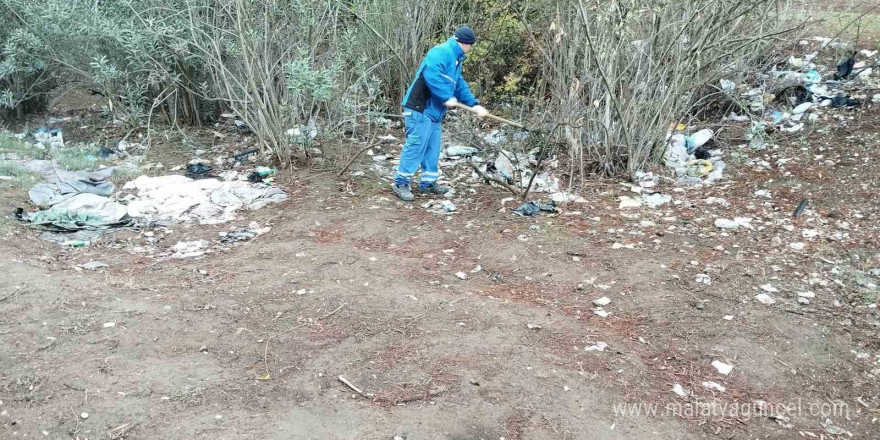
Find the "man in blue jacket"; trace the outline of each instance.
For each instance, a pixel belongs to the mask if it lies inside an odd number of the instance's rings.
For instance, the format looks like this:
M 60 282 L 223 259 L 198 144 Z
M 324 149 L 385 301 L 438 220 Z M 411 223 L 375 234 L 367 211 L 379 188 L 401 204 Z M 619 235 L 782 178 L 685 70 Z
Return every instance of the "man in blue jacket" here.
M 430 49 L 420 66 L 403 100 L 405 122 L 407 138 L 402 150 L 400 162 L 393 186 L 393 192 L 404 201 L 414 201 L 414 196 L 410 187 L 411 179 L 421 166 L 421 179 L 417 190 L 423 194 L 445 194 L 450 188 L 436 184 L 438 177 L 438 163 L 441 150 L 441 123 L 447 109 L 460 102 L 472 107 L 478 117 L 483 117 L 489 112 L 478 103 L 461 74 L 461 68 L 468 52 L 476 40 L 474 33 L 469 27 L 462 27 L 447 41 Z

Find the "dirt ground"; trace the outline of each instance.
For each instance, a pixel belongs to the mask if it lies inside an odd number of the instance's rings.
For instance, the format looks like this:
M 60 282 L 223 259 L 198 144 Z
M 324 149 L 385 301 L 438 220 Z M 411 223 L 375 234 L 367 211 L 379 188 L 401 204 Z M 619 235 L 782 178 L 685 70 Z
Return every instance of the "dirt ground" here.
M 115 439 L 503 439 L 880 438 L 880 317 L 876 308 L 880 261 L 876 191 L 880 184 L 880 105 L 867 105 L 856 111 L 827 112 L 814 129 L 775 139 L 779 147 L 741 155 L 732 128 L 720 140 L 730 163 L 725 181 L 712 186 L 676 189 L 665 180 L 660 186 L 675 202 L 656 209 L 618 210 L 618 196 L 634 194 L 618 181 L 591 181 L 579 192 L 588 202 L 564 206 L 560 214 L 526 218 L 512 216 L 503 191 L 479 184 L 451 215 L 436 215 L 415 204 L 400 203 L 375 176 L 337 179 L 333 170 L 284 172 L 277 183 L 290 193 L 289 201 L 240 215 L 232 224 L 205 226 L 183 224 L 150 238 L 142 231 L 121 231 L 88 248 L 63 249 L 16 223 L 7 223 L 0 244 L 0 271 L 6 279 L 0 292 L 0 438 Z M 196 238 L 216 242 L 218 233 L 255 221 L 273 230 L 249 242 L 187 260 L 143 256 L 130 250 L 157 237 L 160 248 Z M 713 226 L 716 218 L 753 217 L 752 228 L 724 232 Z M 6 212 L 27 200 L 25 193 L 5 189 L 1 208 Z M 733 407 L 764 410 L 782 405 L 797 408 L 786 413 L 731 413 Z M 659 406 L 655 415 L 636 414 L 624 405 Z M 804 197 L 811 201 L 805 215 L 794 219 L 790 214 Z M 775 305 L 756 302 L 755 295 L 774 290 Z M 93 260 L 109 267 L 92 272 L 77 267 Z M 611 299 L 602 318 L 593 302 L 602 297 Z M 714 360 L 734 366 L 727 376 L 718 372 Z M 813 292 L 809 304 L 798 303 L 798 292 Z M 770 189 L 773 198 L 755 197 L 757 189 Z M 696 283 L 698 273 L 710 276 L 711 285 Z M 707 203 L 710 197 L 727 199 L 729 206 Z M 715 382 L 725 390 L 708 389 L 704 382 Z M 789 245 L 805 241 L 802 252 Z

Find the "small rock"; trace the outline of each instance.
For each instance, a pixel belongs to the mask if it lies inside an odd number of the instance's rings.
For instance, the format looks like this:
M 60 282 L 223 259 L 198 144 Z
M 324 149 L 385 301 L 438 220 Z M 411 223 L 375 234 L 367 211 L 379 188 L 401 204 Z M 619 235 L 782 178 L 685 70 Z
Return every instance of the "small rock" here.
M 795 242 L 797 243 L 792 243 L 789 245 L 791 249 L 799 251 L 805 249 L 806 245 L 805 243 L 799 242 Z
M 477 265 L 473 270 L 472 268 L 471 273 L 474 274 L 478 273 L 482 271 L 482 267 L 479 265 Z
M 771 244 L 774 246 L 779 246 L 782 244 L 782 240 L 781 237 L 776 236 L 771 239 Z
M 88 419 L 89 415 L 90 414 L 86 412 L 82 412 L 80 415 L 81 418 L 84 419 Z
M 199 348 L 200 353 L 201 352 L 206 352 L 208 351 L 208 347 L 204 345 Z

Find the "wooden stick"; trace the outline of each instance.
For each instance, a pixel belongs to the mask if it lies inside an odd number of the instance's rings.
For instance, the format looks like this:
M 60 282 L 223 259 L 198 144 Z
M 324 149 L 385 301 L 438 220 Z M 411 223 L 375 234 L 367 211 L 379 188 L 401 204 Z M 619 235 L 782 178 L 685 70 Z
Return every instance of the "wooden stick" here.
M 341 176 L 349 169 L 356 159 L 362 155 L 363 153 L 376 146 L 378 144 L 372 143 L 365 147 L 364 147 L 351 158 L 344 167 L 344 168 L 337 173 L 337 177 Z
M 497 116 L 493 115 L 490 113 L 485 116 L 485 117 L 522 129 L 528 131 L 528 129 L 523 125 L 519 123 Z M 472 107 L 466 105 L 464 104 L 458 103 L 453 106 L 476 114 L 476 110 Z
M 338 380 L 354 391 L 358 394 L 365 398 L 368 397 L 365 393 L 349 381 L 342 375 L 340 375 L 339 377 L 338 375 Z

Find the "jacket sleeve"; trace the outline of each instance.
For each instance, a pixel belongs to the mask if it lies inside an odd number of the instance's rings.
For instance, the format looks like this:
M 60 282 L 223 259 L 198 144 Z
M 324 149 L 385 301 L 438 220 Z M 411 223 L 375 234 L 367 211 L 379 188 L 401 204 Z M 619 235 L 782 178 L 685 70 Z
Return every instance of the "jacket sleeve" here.
M 446 74 L 447 67 L 444 58 L 441 54 L 437 53 L 432 50 L 426 58 L 423 73 L 426 82 L 432 95 L 442 101 L 446 101 L 454 95 L 457 85 L 453 78 Z
M 475 97 L 471 91 L 468 84 L 461 75 L 459 76 L 455 90 L 454 94 L 457 99 L 461 102 L 469 106 L 474 106 L 480 103 Z

